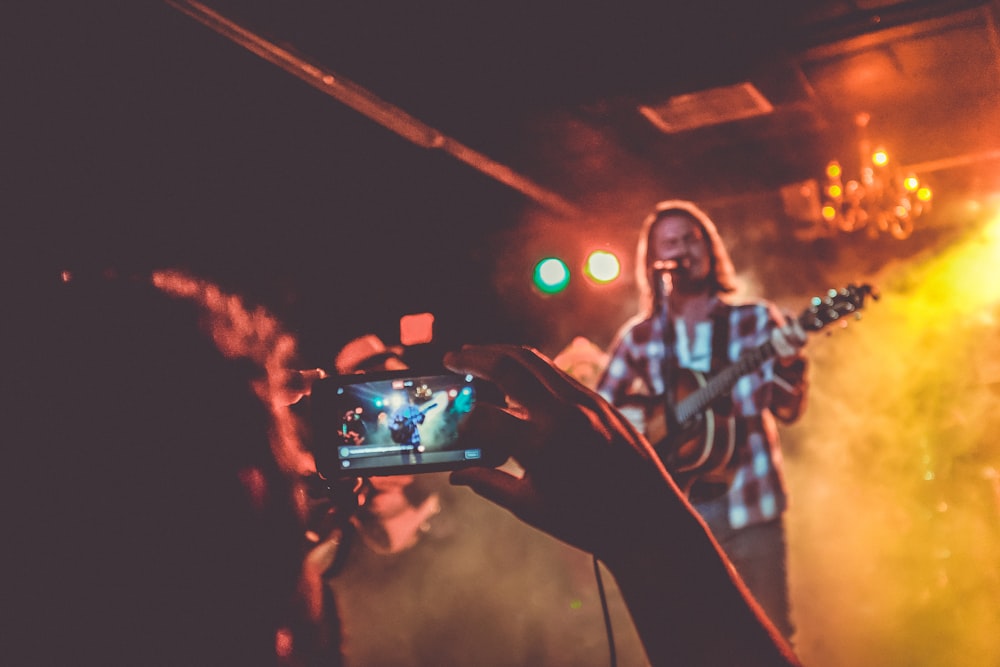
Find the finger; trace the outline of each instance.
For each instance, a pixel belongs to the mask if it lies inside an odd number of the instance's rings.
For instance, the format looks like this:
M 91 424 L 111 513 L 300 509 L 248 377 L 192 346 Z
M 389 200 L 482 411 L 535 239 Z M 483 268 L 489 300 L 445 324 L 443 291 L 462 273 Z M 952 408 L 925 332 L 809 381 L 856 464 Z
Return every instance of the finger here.
M 540 438 L 538 431 L 530 422 L 513 415 L 507 410 L 487 404 L 479 404 L 460 427 L 460 441 L 471 447 L 477 447 L 489 452 L 500 452 L 511 455 L 524 465 L 530 465 L 534 460 L 534 453 L 538 446 Z
M 292 405 L 311 393 L 312 386 L 317 380 L 325 378 L 327 374 L 324 370 L 318 368 L 305 370 L 290 370 L 282 371 L 278 377 L 278 388 L 276 400 L 282 405 Z
M 802 342 L 796 339 L 789 326 L 786 328 L 773 328 L 771 335 L 771 342 L 778 356 L 784 358 L 796 356 L 800 347 L 802 346 Z
M 808 340 L 808 336 L 801 324 L 797 319 L 792 319 L 790 325 L 790 332 L 800 347 L 804 346 Z
M 778 357 L 786 357 L 790 355 L 793 350 L 780 329 L 776 327 L 771 332 L 770 341 Z
M 557 367 L 554 361 L 546 357 L 536 350 L 529 348 L 521 348 L 524 355 L 523 362 L 534 375 L 549 391 L 558 395 L 568 403 L 589 409 L 598 409 L 604 401 L 574 378 Z
M 607 433 L 607 429 L 630 432 L 633 439 L 639 438 L 631 425 L 602 398 L 570 378 L 534 350 L 522 347 L 493 345 L 495 346 L 467 346 L 459 352 L 446 355 L 445 361 L 453 370 L 475 374 L 496 384 L 516 402 L 524 404 L 535 429 L 540 433 L 550 432 L 558 429 L 565 433 L 570 426 L 583 420 L 602 433 Z M 536 443 L 530 440 L 522 443 L 527 447 L 517 458 L 531 456 L 528 448 Z
M 551 392 L 546 390 L 529 368 L 529 355 L 524 349 L 514 346 L 466 346 L 460 351 L 447 354 L 444 360 L 445 365 L 457 372 L 471 373 L 496 385 L 514 401 L 528 408 L 535 407 L 553 407 L 557 402 Z
M 603 431 L 602 425 L 618 426 L 638 435 L 630 423 L 626 420 L 601 397 L 555 366 L 553 362 L 542 355 L 533 348 L 512 348 L 511 353 L 516 355 L 519 361 L 549 393 L 555 394 L 564 400 L 566 405 L 572 409 L 573 418 L 589 412 L 592 416 L 589 420 L 594 428 Z M 571 415 L 562 413 L 559 417 L 569 420 Z
M 536 409 L 545 414 L 568 405 L 577 405 L 585 401 L 586 394 L 581 385 L 558 369 L 548 360 L 535 350 L 526 347 L 497 345 L 493 346 L 467 346 L 460 351 L 446 355 L 445 362 L 451 369 L 472 373 L 496 384 L 515 401 L 530 410 Z

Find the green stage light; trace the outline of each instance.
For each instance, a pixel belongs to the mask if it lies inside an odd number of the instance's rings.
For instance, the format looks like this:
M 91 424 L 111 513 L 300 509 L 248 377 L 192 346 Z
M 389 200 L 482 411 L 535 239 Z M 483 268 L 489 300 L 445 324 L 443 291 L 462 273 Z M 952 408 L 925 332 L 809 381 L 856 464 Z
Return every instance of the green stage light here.
M 550 257 L 542 260 L 536 264 L 534 272 L 534 283 L 537 288 L 544 293 L 549 294 L 555 294 L 565 289 L 569 282 L 570 278 L 570 273 L 568 267 L 561 259 Z

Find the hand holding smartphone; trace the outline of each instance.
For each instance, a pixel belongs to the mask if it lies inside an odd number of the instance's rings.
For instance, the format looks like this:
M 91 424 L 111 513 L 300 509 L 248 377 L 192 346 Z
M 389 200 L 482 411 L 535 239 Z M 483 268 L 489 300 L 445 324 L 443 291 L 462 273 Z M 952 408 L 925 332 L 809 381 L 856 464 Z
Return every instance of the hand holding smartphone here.
M 320 473 L 329 478 L 348 476 L 381 476 L 452 470 L 472 466 L 498 466 L 507 458 L 505 454 L 463 444 L 459 439 L 459 428 L 489 388 L 471 375 L 443 371 L 437 372 L 390 371 L 330 377 L 320 380 L 313 386 L 311 404 L 313 432 L 313 452 Z

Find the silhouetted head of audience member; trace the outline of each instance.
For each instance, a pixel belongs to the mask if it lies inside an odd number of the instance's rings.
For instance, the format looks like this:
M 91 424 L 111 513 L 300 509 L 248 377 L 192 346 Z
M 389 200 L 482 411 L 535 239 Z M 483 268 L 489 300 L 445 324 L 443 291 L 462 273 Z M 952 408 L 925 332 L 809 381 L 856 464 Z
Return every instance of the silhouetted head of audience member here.
M 2 478 L 5 549 L 2 656 L 7 664 L 276 665 L 277 656 L 291 653 L 295 580 L 301 560 L 301 528 L 289 472 L 279 464 L 269 435 L 276 432 L 274 416 L 264 399 L 267 371 L 256 358 L 220 352 L 206 304 L 143 280 L 65 278 L 8 299 L 2 336 L 5 351 Z

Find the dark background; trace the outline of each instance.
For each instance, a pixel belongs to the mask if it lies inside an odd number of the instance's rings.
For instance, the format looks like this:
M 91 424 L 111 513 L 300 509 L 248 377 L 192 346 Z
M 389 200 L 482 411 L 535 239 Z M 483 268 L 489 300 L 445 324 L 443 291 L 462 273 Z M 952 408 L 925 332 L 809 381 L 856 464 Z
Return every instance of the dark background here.
M 299 334 L 307 361 L 324 364 L 346 339 L 371 330 L 393 343 L 401 314 L 429 311 L 437 316 L 435 335 L 442 346 L 481 340 L 527 342 L 554 354 L 578 334 L 604 345 L 633 306 L 630 259 L 639 222 L 656 200 L 673 197 L 694 198 L 716 217 L 742 271 L 754 267 L 750 289 L 792 299 L 877 270 L 890 258 L 913 256 L 966 224 L 956 213 L 926 222 L 905 242 L 817 232 L 817 223 L 790 216 L 778 193 L 785 185 L 819 177 L 831 156 L 849 163 L 856 152 L 853 117 L 860 109 L 873 112 L 873 127 L 907 165 L 958 157 L 957 165 L 935 169 L 936 213 L 987 192 L 996 183 L 997 61 L 995 6 L 981 2 L 740 2 L 588 4 L 570 9 L 547 3 L 365 3 L 304 0 L 237 2 L 214 0 L 208 7 L 370 91 L 444 134 L 496 160 L 578 207 L 576 216 L 554 212 L 442 151 L 420 148 L 221 36 L 164 2 L 53 3 L 10 10 L 4 24 L 4 246 L 25 285 L 52 270 L 184 266 L 276 311 Z M 749 80 L 775 105 L 772 114 L 746 120 L 711 123 L 666 136 L 636 113 L 636 106 Z M 545 252 L 581 258 L 588 244 L 617 250 L 626 263 L 622 280 L 597 292 L 576 275 L 566 294 L 546 299 L 530 288 L 531 267 Z

